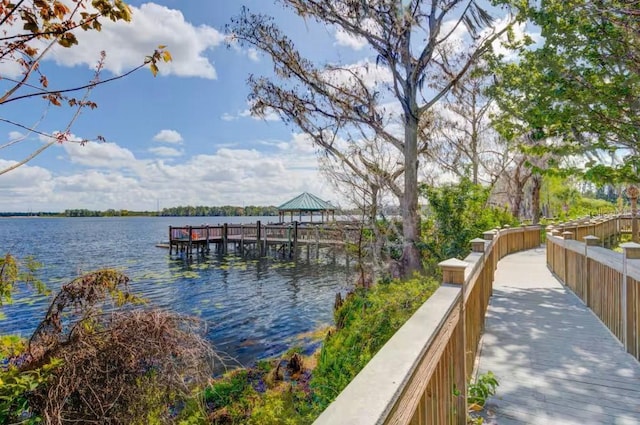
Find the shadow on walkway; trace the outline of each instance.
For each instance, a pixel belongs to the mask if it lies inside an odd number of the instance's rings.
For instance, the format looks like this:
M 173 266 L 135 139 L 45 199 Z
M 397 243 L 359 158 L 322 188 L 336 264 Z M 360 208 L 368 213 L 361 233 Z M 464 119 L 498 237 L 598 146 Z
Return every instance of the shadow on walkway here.
M 547 269 L 544 249 L 535 249 L 508 256 L 499 262 L 482 345 L 478 369 L 481 374 L 491 369 L 500 382 L 497 394 L 488 401 L 485 414 L 486 424 L 640 424 L 640 363 L 627 353 L 601 322 L 569 291 Z

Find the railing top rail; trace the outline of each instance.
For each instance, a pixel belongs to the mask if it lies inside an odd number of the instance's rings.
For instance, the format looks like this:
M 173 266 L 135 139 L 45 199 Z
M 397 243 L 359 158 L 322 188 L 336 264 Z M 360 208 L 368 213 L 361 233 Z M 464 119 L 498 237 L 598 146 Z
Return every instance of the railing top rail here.
M 173 230 L 180 230 L 184 229 L 184 230 L 188 229 L 195 230 L 203 230 L 217 228 L 221 228 L 224 226 L 222 225 L 199 225 L 197 226 L 171 226 L 169 227 Z
M 623 253 L 617 252 L 603 247 L 595 246 L 589 246 L 586 252 L 589 259 L 606 266 L 620 273 L 624 273 L 624 257 Z M 571 251 L 581 255 L 585 255 L 585 244 L 583 241 L 571 240 L 565 240 L 558 236 L 547 235 L 550 242 L 561 246 Z M 627 259 L 627 275 L 634 279 L 640 281 L 640 260 L 636 259 Z
M 314 425 L 337 424 L 369 425 L 383 423 L 389 414 L 423 356 L 428 349 L 452 311 L 459 304 L 461 293 L 459 286 L 442 285 L 391 338 L 370 361 L 339 396 L 328 407 L 314 423 Z

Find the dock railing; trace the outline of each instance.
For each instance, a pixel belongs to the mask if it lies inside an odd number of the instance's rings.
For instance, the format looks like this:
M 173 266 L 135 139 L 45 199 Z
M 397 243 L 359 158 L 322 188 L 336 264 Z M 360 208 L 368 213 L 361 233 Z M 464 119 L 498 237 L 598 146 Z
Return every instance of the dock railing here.
M 623 252 L 619 253 L 600 246 L 603 239 L 615 237 L 631 228 L 631 218 L 612 216 L 597 220 L 594 226 L 585 231 L 584 226 L 560 225 L 547 228 L 547 264 L 550 270 L 590 308 L 616 337 L 630 354 L 640 361 L 640 244 L 630 242 L 621 245 Z
M 341 244 L 357 240 L 359 234 L 364 229 L 356 224 L 302 224 L 298 223 L 276 224 L 263 224 L 259 222 L 248 224 L 228 224 L 193 226 L 169 226 L 169 242 L 188 242 L 209 241 L 213 242 L 226 241 L 230 242 L 244 240 L 256 242 L 285 241 L 328 244 Z
M 466 394 L 484 325 L 484 319 L 491 294 L 497 262 L 504 256 L 521 250 L 539 247 L 541 242 L 541 230 L 538 225 L 487 231 L 482 238 L 471 240 L 473 252 L 463 260 L 451 259 L 440 263 L 444 283 L 391 338 L 328 407 L 315 422 L 316 425 L 433 424 L 466 424 L 467 418 Z

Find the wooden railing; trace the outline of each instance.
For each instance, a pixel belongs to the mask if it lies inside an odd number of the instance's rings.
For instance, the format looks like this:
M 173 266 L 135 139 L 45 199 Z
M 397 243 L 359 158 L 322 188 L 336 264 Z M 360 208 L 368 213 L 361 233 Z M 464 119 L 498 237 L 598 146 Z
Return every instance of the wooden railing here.
M 606 238 L 614 236 L 630 227 L 630 219 L 626 217 L 610 217 L 600 223 L 601 228 L 588 235 L 583 231 L 576 233 L 551 229 L 547 234 L 547 263 L 550 270 L 590 308 L 620 341 L 631 355 L 640 361 L 640 244 L 632 243 L 622 244 L 623 254 L 600 247 L 600 237 L 595 237 L 598 233 Z M 582 240 L 575 240 L 574 234 L 582 235 Z
M 478 345 L 484 326 L 484 319 L 489 301 L 497 262 L 504 256 L 514 252 L 540 246 L 541 234 L 538 225 L 485 232 L 485 238 L 472 241 L 473 252 L 463 260 L 451 259 L 440 264 L 443 275 L 443 284 L 392 337 L 316 421 L 316 425 L 360 424 L 364 425 L 383 424 L 466 424 L 466 390 L 477 353 Z
M 216 241 L 224 239 L 237 240 L 241 239 L 266 241 L 273 240 L 289 240 L 309 242 L 339 243 L 355 240 L 362 230 L 361 226 L 355 224 L 349 225 L 333 225 L 329 224 L 319 225 L 315 224 L 299 225 L 295 223 L 280 225 L 262 224 L 259 222 L 250 224 L 232 224 L 193 226 L 184 226 L 180 227 L 170 226 L 169 231 L 169 241 L 202 241 L 207 240 Z

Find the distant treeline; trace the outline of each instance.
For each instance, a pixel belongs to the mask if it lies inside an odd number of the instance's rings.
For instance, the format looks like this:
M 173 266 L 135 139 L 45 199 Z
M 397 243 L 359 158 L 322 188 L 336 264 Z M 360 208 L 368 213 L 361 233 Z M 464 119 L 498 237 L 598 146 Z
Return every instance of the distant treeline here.
M 245 207 L 231 206 L 179 206 L 177 207 L 165 208 L 160 211 L 139 211 L 119 210 L 93 211 L 84 209 L 66 210 L 62 215 L 69 217 L 87 217 L 120 216 L 180 216 L 184 217 L 189 216 L 270 216 L 277 215 L 278 211 L 276 207 L 272 206 L 249 206 Z
M 103 217 L 146 216 L 274 216 L 278 214 L 278 209 L 274 206 L 249 206 L 245 207 L 231 206 L 177 206 L 179 207 L 165 208 L 160 211 L 138 211 L 109 209 L 104 211 L 84 209 L 68 209 L 63 212 L 0 212 L 0 217 Z
M 0 212 L 0 217 L 33 217 L 31 216 L 43 217 L 60 216 L 60 212 L 4 212 Z
M 0 212 L 0 217 L 26 217 L 30 216 L 47 217 L 103 217 L 146 216 L 179 216 L 183 217 L 214 216 L 278 216 L 278 209 L 274 206 L 248 206 L 244 207 L 234 206 L 177 206 L 179 207 L 164 208 L 160 211 L 139 211 L 110 209 L 102 211 L 98 210 L 80 209 L 68 209 L 62 212 Z M 337 210 L 335 215 L 361 216 L 362 212 L 355 210 Z M 386 212 L 393 215 L 393 211 Z
M 248 206 L 244 207 L 232 206 L 177 206 L 179 207 L 165 208 L 160 212 L 160 216 L 274 216 L 278 214 L 278 209 L 274 206 Z

